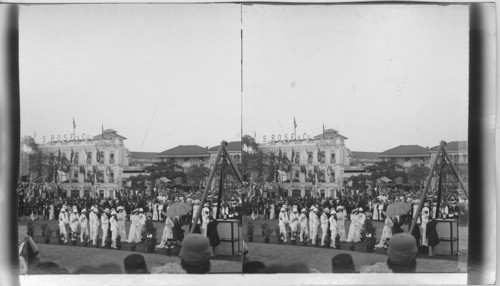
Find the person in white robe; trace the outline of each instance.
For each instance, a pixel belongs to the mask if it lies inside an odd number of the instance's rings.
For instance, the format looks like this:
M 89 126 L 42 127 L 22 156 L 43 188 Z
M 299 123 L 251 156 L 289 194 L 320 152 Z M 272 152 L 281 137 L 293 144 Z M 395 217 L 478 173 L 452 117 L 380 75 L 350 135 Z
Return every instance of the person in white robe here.
M 321 246 L 324 246 L 325 244 L 325 240 L 327 236 L 328 232 L 329 224 L 329 219 L 328 215 L 330 211 L 329 208 L 325 208 L 320 218 L 320 222 L 322 234 L 321 239 Z
M 110 210 L 107 208 L 106 208 L 101 216 L 101 221 L 102 237 L 102 246 L 103 248 L 106 244 L 106 240 L 108 236 L 109 226 L 109 217 Z
M 338 206 L 337 209 L 337 224 L 338 232 L 340 239 L 341 242 L 343 242 L 347 241 L 345 226 L 345 219 L 346 217 L 344 212 L 345 210 L 343 206 Z
M 427 231 L 427 224 L 429 221 L 430 210 L 429 209 L 429 203 L 427 202 L 425 202 L 421 212 L 421 226 L 420 224 L 421 232 L 421 237 L 422 245 L 424 246 L 428 246 Z
M 121 241 L 125 241 L 127 238 L 125 224 L 126 214 L 125 210 L 123 206 L 118 206 L 117 209 L 117 213 L 116 218 L 118 226 L 118 234 L 120 237 Z
M 60 232 L 64 237 L 63 236 L 64 243 L 67 243 L 68 239 L 68 235 L 66 230 L 67 226 L 69 223 L 65 214 L 66 213 L 66 209 L 67 208 L 63 207 L 60 212 L 59 215 L 59 226 Z
M 306 210 L 307 209 L 303 208 L 299 217 L 300 231 L 300 235 L 299 233 L 300 238 L 300 242 L 304 242 L 303 241 L 305 238 L 307 241 L 308 232 L 308 218 L 306 214 Z
M 320 224 L 318 216 L 317 217 L 318 209 L 315 207 L 314 206 L 309 214 L 309 220 L 310 238 L 311 242 L 312 240 L 312 245 L 315 246 L 316 244 L 318 233 L 319 224 Z
M 136 239 L 140 236 L 137 235 L 137 233 L 139 222 L 138 210 L 137 209 L 133 209 L 131 213 L 130 218 L 131 223 L 130 226 L 128 238 L 128 243 L 136 242 L 134 243 L 136 243 L 140 241 L 140 239 L 138 240 Z
M 331 240 L 330 247 L 335 248 L 336 248 L 335 243 L 336 238 L 338 231 L 338 227 L 336 217 L 336 211 L 332 208 L 331 212 L 330 213 L 329 223 L 330 227 L 331 237 L 330 235 Z
M 393 221 L 391 218 L 387 217 L 386 217 L 383 230 L 381 236 L 379 244 L 378 244 L 374 247 L 381 248 L 387 248 L 387 240 L 391 238 L 392 237 L 392 233 Z
M 358 233 L 359 223 L 359 218 L 358 209 L 354 209 L 350 216 L 351 223 L 350 224 L 347 238 L 347 242 L 349 242 L 356 243 L 360 241 L 359 232 Z
M 284 207 L 282 207 L 278 218 L 278 224 L 280 233 L 280 237 L 282 237 L 284 243 L 285 242 L 287 241 L 287 236 L 286 225 L 288 222 L 288 218 L 286 212 L 286 208 Z
M 166 247 L 166 245 L 169 239 L 173 239 L 173 230 L 174 224 L 171 218 L 169 217 L 168 216 L 165 220 L 165 225 L 162 236 L 160 244 L 155 247 L 158 248 L 162 248 Z
M 83 242 L 85 237 L 88 236 L 89 236 L 89 232 L 88 221 L 86 214 L 87 212 L 85 208 L 82 210 L 78 220 L 79 220 L 80 234 L 80 238 L 81 242 Z
M 111 218 L 110 216 L 109 222 L 111 233 L 111 238 L 112 242 L 111 247 L 115 249 L 118 247 L 116 245 L 118 233 L 119 228 L 117 220 L 117 213 L 114 209 L 111 213 Z

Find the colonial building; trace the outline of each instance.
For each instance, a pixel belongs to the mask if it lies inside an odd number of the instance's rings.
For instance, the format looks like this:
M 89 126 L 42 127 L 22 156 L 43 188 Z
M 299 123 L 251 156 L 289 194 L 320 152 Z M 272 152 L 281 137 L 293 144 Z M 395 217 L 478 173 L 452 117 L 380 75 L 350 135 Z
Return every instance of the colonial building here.
M 164 161 L 172 160 L 178 165 L 182 166 L 185 170 L 191 166 L 196 165 L 201 165 L 209 168 L 209 158 L 208 147 L 205 148 L 197 145 L 179 145 L 179 146 L 166 150 L 158 154 L 157 157 L 159 160 Z
M 453 162 L 457 165 L 467 165 L 468 163 L 468 142 L 466 141 L 454 141 L 446 143 L 446 149 L 450 156 Z M 439 145 L 429 149 L 430 155 L 430 162 L 433 162 L 438 150 L 439 146 Z
M 111 129 L 103 130 L 102 134 L 89 138 L 82 139 L 50 141 L 39 145 L 39 149 L 45 154 L 63 158 L 69 163 L 63 168 L 59 167 L 58 186 L 66 196 L 79 197 L 95 195 L 103 197 L 115 197 L 118 190 L 122 188 L 124 182 L 122 177 L 123 171 L 129 165 L 128 156 L 128 151 L 123 143 L 126 138 Z M 53 184 L 49 184 L 52 188 L 51 192 L 54 193 Z
M 273 153 L 277 155 L 281 152 L 282 156 L 289 158 L 292 164 L 291 171 L 283 181 L 281 185 L 284 189 L 285 195 L 296 197 L 312 196 L 333 197 L 337 195 L 336 191 L 344 186 L 344 178 L 346 178 L 345 170 L 350 167 L 352 156 L 352 152 L 346 147 L 344 142 L 347 138 L 331 128 L 322 133 L 310 139 L 285 141 L 274 141 L 260 144 L 259 148 L 268 154 Z
M 417 145 L 401 145 L 394 148 L 384 151 L 377 156 L 384 161 L 393 161 L 402 166 L 403 166 L 405 172 L 407 172 L 411 166 L 416 165 L 423 165 L 430 166 L 430 156 L 429 148 L 425 148 L 421 146 Z
M 456 166 L 461 176 L 465 183 L 469 182 L 468 181 L 468 141 L 454 141 L 446 143 L 445 147 L 451 158 L 453 162 Z M 430 162 L 433 163 L 434 159 L 437 154 L 437 152 L 439 145 L 429 149 L 430 155 Z
M 227 144 L 227 149 L 232 157 L 233 160 L 236 165 L 241 166 L 241 162 L 242 148 L 241 141 L 232 141 Z M 208 149 L 208 152 L 210 156 L 209 159 L 209 167 L 212 168 L 215 163 L 216 158 L 220 147 L 220 145 Z

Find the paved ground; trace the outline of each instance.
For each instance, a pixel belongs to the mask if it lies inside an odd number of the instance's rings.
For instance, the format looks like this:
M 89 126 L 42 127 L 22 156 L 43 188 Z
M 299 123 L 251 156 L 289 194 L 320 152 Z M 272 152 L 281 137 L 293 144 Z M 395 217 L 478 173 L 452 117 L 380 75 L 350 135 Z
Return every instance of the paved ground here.
M 323 248 L 308 246 L 284 244 L 279 246 L 276 234 L 274 231 L 271 237 L 270 243 L 264 243 L 264 238 L 261 232 L 261 225 L 266 222 L 272 229 L 276 229 L 278 226 L 277 220 L 265 220 L 259 219 L 254 221 L 255 227 L 253 242 L 248 242 L 247 231 L 247 217 L 243 219 L 243 231 L 249 252 L 249 259 L 261 261 L 267 264 L 275 262 L 288 261 L 302 261 L 321 272 L 331 272 L 330 265 L 331 258 L 337 254 L 342 253 L 349 253 L 353 257 L 357 271 L 362 265 L 368 265 L 386 260 L 385 249 L 377 249 L 372 253 L 362 252 L 362 247 L 360 243 L 356 246 L 355 251 L 350 251 L 348 243 L 342 243 L 340 249 Z M 426 253 L 419 253 L 417 271 L 424 273 L 449 273 L 466 272 L 468 227 L 459 227 L 460 247 L 460 254 L 452 256 L 448 255 L 441 255 L 429 258 Z M 374 222 L 377 232 L 377 239 L 380 238 L 383 227 L 383 222 Z M 346 222 L 346 233 L 350 223 Z M 407 230 L 407 225 L 402 228 Z

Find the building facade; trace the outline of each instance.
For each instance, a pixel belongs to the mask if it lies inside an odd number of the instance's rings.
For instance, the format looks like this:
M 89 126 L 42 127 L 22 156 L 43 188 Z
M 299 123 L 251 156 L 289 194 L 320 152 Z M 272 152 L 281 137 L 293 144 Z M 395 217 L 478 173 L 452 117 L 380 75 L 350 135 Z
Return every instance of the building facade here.
M 197 145 L 179 145 L 179 146 L 166 150 L 158 154 L 157 157 L 159 160 L 164 161 L 172 160 L 178 165 L 183 167 L 184 171 L 188 168 L 194 165 L 200 165 L 209 168 L 209 158 L 208 147 L 205 148 Z
M 291 162 L 291 170 L 281 184 L 286 195 L 294 197 L 314 196 L 329 197 L 336 197 L 338 190 L 344 186 L 344 179 L 350 175 L 345 175 L 345 170 L 350 168 L 352 153 L 345 145 L 345 141 L 347 138 L 332 129 L 327 129 L 324 133 L 307 140 L 275 141 L 259 144 L 259 148 L 264 152 L 268 154 L 273 153 L 277 155 L 281 152 L 282 156 L 289 158 Z
M 66 196 L 71 197 L 95 196 L 106 197 L 116 197 L 116 193 L 122 188 L 123 184 L 122 174 L 124 169 L 129 165 L 128 156 L 128 151 L 124 144 L 125 138 L 112 129 L 108 129 L 103 131 L 101 135 L 81 140 L 51 141 L 39 145 L 39 149 L 45 154 L 63 158 L 70 163 L 62 170 L 58 171 L 58 180 L 57 184 Z
M 233 141 L 228 143 L 227 144 L 227 149 L 234 162 L 238 167 L 241 166 L 241 159 L 242 151 L 241 141 Z M 214 166 L 215 162 L 220 146 L 220 145 L 208 149 L 209 157 L 209 167 L 210 169 Z
M 414 165 L 421 165 L 430 166 L 430 159 L 431 155 L 428 148 L 423 147 L 418 145 L 401 145 L 394 148 L 387 150 L 383 152 L 378 155 L 379 158 L 384 161 L 391 161 L 395 162 L 403 167 L 405 172 L 408 172 L 409 168 Z

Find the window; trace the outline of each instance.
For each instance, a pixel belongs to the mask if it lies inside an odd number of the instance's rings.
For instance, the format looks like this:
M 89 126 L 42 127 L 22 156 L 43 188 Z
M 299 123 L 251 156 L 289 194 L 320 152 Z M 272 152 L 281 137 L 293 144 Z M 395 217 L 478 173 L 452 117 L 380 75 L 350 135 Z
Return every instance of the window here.
M 104 164 L 104 151 L 99 151 L 99 160 L 98 160 L 100 164 Z
M 321 182 L 325 182 L 326 180 L 326 175 L 325 171 L 321 170 L 318 175 L 318 181 Z
M 87 182 L 91 182 L 93 181 L 93 177 L 91 172 L 89 171 L 87 171 L 86 176 L 86 177 L 85 181 Z
M 320 154 L 319 152 L 320 158 L 318 158 L 318 162 L 323 163 L 325 163 L 325 151 L 321 151 Z
M 299 189 L 293 189 L 292 192 L 292 197 L 295 198 L 299 198 L 301 195 L 301 190 Z
M 109 178 L 107 179 L 109 179 L 109 183 L 114 183 L 114 172 L 110 172 L 109 174 Z
M 298 151 L 295 155 L 295 164 L 300 164 L 300 154 Z
M 335 174 L 333 171 L 330 175 L 330 182 L 333 182 L 331 183 L 335 182 Z
M 87 155 L 87 157 L 86 164 L 92 164 L 92 152 L 88 152 Z
M 322 189 L 321 188 L 320 193 L 321 198 L 325 198 L 325 191 L 326 190 Z
M 115 162 L 114 153 L 110 153 L 109 164 L 114 164 Z
M 74 164 L 79 164 L 79 154 L 77 151 L 74 155 Z
M 65 158 L 66 160 L 66 153 L 62 153 L 62 158 Z
M 331 155 L 330 163 L 334 164 L 335 162 L 336 164 L 336 160 L 335 155 L 333 152 Z
M 295 177 L 298 178 L 299 178 L 299 172 L 297 169 L 295 172 Z
M 308 152 L 308 164 L 312 164 L 313 160 L 313 152 Z

